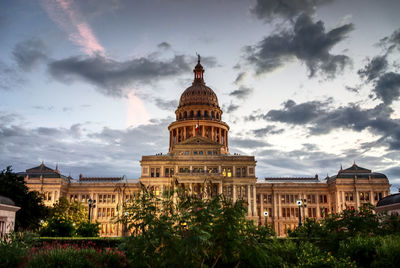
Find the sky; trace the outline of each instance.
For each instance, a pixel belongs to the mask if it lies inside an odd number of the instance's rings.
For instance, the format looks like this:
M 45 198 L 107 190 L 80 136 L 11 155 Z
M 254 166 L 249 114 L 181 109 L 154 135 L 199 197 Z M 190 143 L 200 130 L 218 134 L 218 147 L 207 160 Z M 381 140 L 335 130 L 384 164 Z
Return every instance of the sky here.
M 81 174 L 86 176 L 139 178 L 141 156 L 168 152 L 168 125 L 173 121 L 181 93 L 191 85 L 197 52 L 201 55 L 205 81 L 217 94 L 223 113 L 222 120 L 229 124 L 230 152 L 255 156 L 257 163 L 256 174 L 258 178 L 291 176 L 302 177 L 335 175 L 341 167 L 346 168 L 354 164 L 388 175 L 394 193 L 400 185 L 400 15 L 400 0 L 202 0 L 142 0 L 1 0 L 0 8 L 0 169 L 11 165 L 15 171 L 23 171 L 43 162 L 54 169 L 57 163 L 62 173 L 76 178 Z

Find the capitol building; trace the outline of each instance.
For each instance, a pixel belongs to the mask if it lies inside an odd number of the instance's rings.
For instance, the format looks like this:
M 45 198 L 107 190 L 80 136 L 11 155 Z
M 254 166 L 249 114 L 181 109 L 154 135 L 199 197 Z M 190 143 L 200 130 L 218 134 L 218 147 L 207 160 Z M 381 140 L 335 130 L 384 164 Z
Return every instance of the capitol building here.
M 336 213 L 348 208 L 357 208 L 366 202 L 376 205 L 379 200 L 390 194 L 390 185 L 387 176 L 358 166 L 354 163 L 351 167 L 339 170 L 337 174 L 321 179 L 317 176 L 305 177 L 279 177 L 257 178 L 255 171 L 256 157 L 233 154 L 229 153 L 229 125 L 222 120 L 222 112 L 215 92 L 207 86 L 204 80 L 204 70 L 199 59 L 194 69 L 194 79 L 192 85 L 183 92 L 175 113 L 177 119 L 168 126 L 169 136 L 169 150 L 162 154 L 141 156 L 141 176 L 137 179 L 126 179 L 122 177 L 86 177 L 81 175 L 76 179 L 62 175 L 58 168 L 53 169 L 48 167 L 43 163 L 18 174 L 23 175 L 29 188 L 43 193 L 46 205 L 52 206 L 60 197 L 65 197 L 69 200 L 81 202 L 88 207 L 88 199 L 97 200 L 92 212 L 92 220 L 101 223 L 101 236 L 120 236 L 124 233 L 121 224 L 115 222 L 117 217 L 122 213 L 120 207 L 131 199 L 133 194 L 141 190 L 141 185 L 150 186 L 157 195 L 175 185 L 185 188 L 192 194 L 206 198 L 222 194 L 233 201 L 241 199 L 247 203 L 247 217 L 257 224 L 269 224 L 279 236 L 285 236 L 288 229 L 295 229 L 298 225 L 300 211 L 303 217 L 319 219 L 331 213 Z M 297 202 L 300 198 L 304 205 L 299 209 Z

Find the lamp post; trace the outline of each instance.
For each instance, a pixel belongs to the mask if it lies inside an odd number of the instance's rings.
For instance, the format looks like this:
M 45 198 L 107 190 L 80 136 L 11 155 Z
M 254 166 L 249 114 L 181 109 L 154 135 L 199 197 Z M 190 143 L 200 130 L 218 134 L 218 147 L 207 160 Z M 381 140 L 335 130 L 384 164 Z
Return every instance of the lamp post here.
M 268 226 L 267 221 L 268 215 L 268 211 L 264 211 L 265 221 L 265 225 Z
M 88 201 L 89 207 L 89 213 L 88 218 L 90 223 L 91 219 L 91 212 L 92 208 L 95 208 L 96 207 L 95 202 L 96 204 L 96 200 L 92 200 L 90 197 Z
M 301 215 L 301 211 L 302 203 L 303 203 L 301 199 L 300 199 L 296 201 L 298 202 L 297 203 L 299 211 L 299 223 L 298 225 L 299 227 L 302 226 Z

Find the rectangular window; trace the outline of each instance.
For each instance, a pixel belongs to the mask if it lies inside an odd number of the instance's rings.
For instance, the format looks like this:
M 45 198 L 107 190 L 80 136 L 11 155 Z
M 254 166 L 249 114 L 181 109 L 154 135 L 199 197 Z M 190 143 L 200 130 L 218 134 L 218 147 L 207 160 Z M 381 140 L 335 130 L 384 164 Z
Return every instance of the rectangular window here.
M 115 203 L 115 195 L 112 195 L 112 203 Z
M 281 203 L 284 204 L 285 202 L 285 195 L 281 195 Z
M 153 177 L 155 176 L 155 170 L 156 169 L 152 168 L 150 170 L 150 176 Z
M 199 153 L 197 151 L 193 151 L 193 155 L 197 155 Z
M 207 151 L 208 156 L 209 155 L 212 155 L 212 151 Z
M 254 174 L 254 168 L 249 168 L 249 174 Z
M 272 203 L 272 195 L 268 195 L 268 203 Z
M 185 155 L 189 155 L 189 151 L 185 151 Z
M 156 177 L 160 177 L 160 168 L 156 168 Z
M 97 218 L 100 218 L 101 216 L 101 208 L 98 208 L 97 213 Z
M 286 217 L 286 208 L 282 208 L 282 217 Z
M 113 208 L 111 208 L 111 217 L 114 217 L 115 215 L 115 209 Z
M 111 195 L 108 195 L 107 199 L 107 203 L 111 203 Z
M 199 151 L 199 155 L 203 155 L 203 151 Z
M 111 215 L 111 209 L 109 208 L 107 208 L 107 217 L 110 217 Z
M 189 167 L 180 167 L 179 169 L 179 173 L 189 173 L 190 172 Z

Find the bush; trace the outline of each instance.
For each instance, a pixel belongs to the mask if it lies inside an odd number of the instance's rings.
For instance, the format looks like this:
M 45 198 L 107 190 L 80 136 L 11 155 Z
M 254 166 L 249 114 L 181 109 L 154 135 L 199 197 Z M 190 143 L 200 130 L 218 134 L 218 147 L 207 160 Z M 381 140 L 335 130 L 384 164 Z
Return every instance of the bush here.
M 87 268 L 94 267 L 127 267 L 126 258 L 124 254 L 116 249 L 97 250 L 93 248 L 67 245 L 53 244 L 46 244 L 40 248 L 32 248 L 28 255 L 23 267 L 33 267 L 31 268 L 40 267 L 70 267 L 76 268 L 83 267 Z
M 355 263 L 349 258 L 338 258 L 334 256 L 329 252 L 322 251 L 311 243 L 307 242 L 301 244 L 299 248 L 298 259 L 298 263 L 297 267 L 317 267 L 348 268 L 357 267 Z
M 57 236 L 66 237 L 72 237 L 75 233 L 75 228 L 72 221 L 67 217 L 53 217 L 48 220 L 48 221 L 44 227 L 42 228 L 40 232 L 41 236 L 48 236 L 53 237 Z
M 380 238 L 381 242 L 379 247 L 377 249 L 377 256 L 374 262 L 372 263 L 372 267 L 384 267 L 388 268 L 393 267 L 400 267 L 400 237 L 398 236 L 385 236 L 387 237 L 382 237 Z
M 86 222 L 81 222 L 78 226 L 76 230 L 76 234 L 81 237 L 99 237 L 100 225 L 98 222 L 92 223 L 88 221 L 84 221 Z
M 379 237 L 363 237 L 357 236 L 359 237 L 350 238 L 340 243 L 339 255 L 343 256 L 347 256 L 356 262 L 358 266 L 363 267 L 371 267 L 372 262 L 375 260 L 377 253 L 377 249 L 380 245 L 381 242 Z
M 24 233 L 20 233 L 14 232 L 16 233 L 10 233 L 5 239 L 0 241 L 0 267 L 17 267 L 19 263 L 23 260 L 29 249 L 34 246 L 37 240 L 37 236 L 35 234 L 26 232 Z

